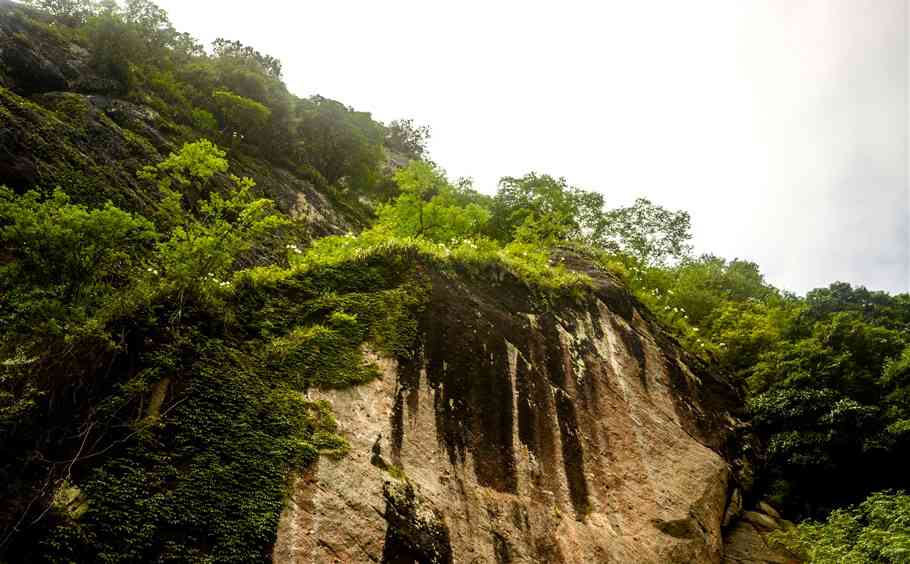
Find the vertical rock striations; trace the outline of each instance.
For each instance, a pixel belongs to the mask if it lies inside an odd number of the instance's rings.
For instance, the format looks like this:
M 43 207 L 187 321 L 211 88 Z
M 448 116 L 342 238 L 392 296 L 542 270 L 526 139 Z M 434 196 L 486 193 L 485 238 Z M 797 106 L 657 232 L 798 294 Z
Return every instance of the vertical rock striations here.
M 568 254 L 567 263 L 592 275 L 595 289 L 584 299 L 541 305 L 521 283 L 499 273 L 493 285 L 472 284 L 457 277 L 432 276 L 432 298 L 421 319 L 421 343 L 412 359 L 377 359 L 384 377 L 356 389 L 310 393 L 332 404 L 342 430 L 352 446 L 351 454 L 340 462 L 324 459 L 297 479 L 292 499 L 282 519 L 274 555 L 279 563 L 367 562 L 410 563 L 486 562 L 621 563 L 721 562 L 723 555 L 722 526 L 730 495 L 742 480 L 744 464 L 726 451 L 740 425 L 731 413 L 739 402 L 734 392 L 664 337 L 618 282 Z

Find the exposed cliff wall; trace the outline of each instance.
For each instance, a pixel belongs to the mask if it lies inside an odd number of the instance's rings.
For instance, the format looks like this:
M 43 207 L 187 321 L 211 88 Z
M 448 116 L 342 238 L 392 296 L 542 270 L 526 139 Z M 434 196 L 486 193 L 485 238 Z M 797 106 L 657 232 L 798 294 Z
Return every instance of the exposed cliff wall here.
M 620 285 L 608 275 L 590 270 L 597 288 L 585 300 L 544 305 L 508 276 L 490 287 L 436 275 L 432 280 L 432 297 L 420 321 L 421 339 L 418 354 L 411 360 L 380 359 L 384 377 L 368 384 L 344 391 L 311 391 L 311 397 L 329 401 L 352 448 L 349 456 L 341 461 L 322 460 L 299 476 L 279 531 L 274 561 L 284 563 L 349 562 L 720 562 L 723 556 L 722 527 L 730 494 L 743 478 L 742 465 L 726 448 L 737 432 L 736 395 L 661 334 Z

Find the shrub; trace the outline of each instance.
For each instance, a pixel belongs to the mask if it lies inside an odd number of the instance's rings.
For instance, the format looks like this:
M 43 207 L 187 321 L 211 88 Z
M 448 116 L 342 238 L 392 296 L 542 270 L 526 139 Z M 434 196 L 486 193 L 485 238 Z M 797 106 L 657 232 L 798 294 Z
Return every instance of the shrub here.
M 271 110 L 261 103 L 226 90 L 215 90 L 212 95 L 226 125 L 235 137 L 243 138 L 248 135 L 253 135 L 266 125 L 271 115 Z
M 771 535 L 772 542 L 800 556 L 806 561 L 813 564 L 905 564 L 910 562 L 910 496 L 903 492 L 886 492 L 873 493 L 859 505 L 833 511 L 824 522 L 807 521 L 794 528 L 780 530 Z

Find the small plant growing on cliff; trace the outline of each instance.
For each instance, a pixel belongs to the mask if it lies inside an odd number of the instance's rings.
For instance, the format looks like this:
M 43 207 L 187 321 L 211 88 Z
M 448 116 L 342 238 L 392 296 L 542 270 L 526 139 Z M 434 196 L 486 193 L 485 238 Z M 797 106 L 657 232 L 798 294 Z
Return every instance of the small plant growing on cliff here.
M 139 173 L 140 178 L 155 183 L 163 195 L 158 216 L 160 227 L 169 236 L 158 245 L 157 262 L 164 280 L 174 287 L 182 297 L 188 291 L 199 291 L 209 287 L 223 288 L 229 285 L 228 276 L 239 257 L 275 234 L 290 223 L 289 219 L 276 213 L 273 201 L 252 196 L 252 190 L 255 185 L 252 179 L 229 175 L 229 186 L 225 193 L 209 189 L 212 178 L 229 170 L 224 152 L 207 139 L 186 145 L 157 165 L 143 168 Z

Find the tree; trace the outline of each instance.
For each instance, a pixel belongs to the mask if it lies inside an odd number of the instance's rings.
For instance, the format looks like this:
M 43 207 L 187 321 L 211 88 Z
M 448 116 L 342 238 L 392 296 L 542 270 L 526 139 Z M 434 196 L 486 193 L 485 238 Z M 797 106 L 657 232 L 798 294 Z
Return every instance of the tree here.
M 596 243 L 604 248 L 628 254 L 644 265 L 662 265 L 671 260 L 684 258 L 690 251 L 691 228 L 689 213 L 682 211 L 670 211 L 643 198 L 638 198 L 632 206 L 614 209 L 605 214 L 597 230 Z
M 902 352 L 900 356 L 896 356 L 888 360 L 884 367 L 880 383 L 885 395 L 885 404 L 888 439 L 895 443 L 895 448 L 903 451 L 910 446 L 910 346 L 907 346 Z
M 255 67 L 264 74 L 273 79 L 280 79 L 282 75 L 282 65 L 280 60 L 267 54 L 264 54 L 251 47 L 243 45 L 241 42 L 227 40 L 223 38 L 217 38 L 212 44 L 215 57 L 222 60 L 233 60 L 238 63 L 243 65 Z
M 141 256 L 149 250 L 157 235 L 151 222 L 121 210 L 109 203 L 97 210 L 70 203 L 69 197 L 59 188 L 47 197 L 33 190 L 20 196 L 5 187 L 0 187 L 0 252 L 5 258 L 0 265 L 0 333 L 7 335 L 31 334 L 35 327 L 44 327 L 47 334 L 58 334 L 65 329 L 67 320 L 84 320 L 96 309 L 103 305 L 115 289 L 126 286 L 141 262 Z M 9 338 L 3 345 L 11 345 Z
M 99 73 L 116 81 L 119 85 L 119 93 L 124 94 L 129 93 L 134 86 L 134 66 L 144 48 L 144 42 L 136 26 L 130 24 L 116 11 L 107 10 L 87 20 L 86 29 L 92 57 L 92 64 Z
M 410 119 L 392 121 L 386 128 L 385 144 L 389 149 L 403 154 L 413 159 L 421 159 L 425 156 L 426 150 L 426 145 L 430 137 L 430 128 L 424 125 L 419 127 Z
M 373 121 L 369 113 L 356 111 L 336 101 L 318 96 L 301 103 L 298 109 L 297 141 L 297 153 L 301 161 L 315 168 L 330 185 L 348 188 L 360 193 L 369 193 L 378 180 L 379 166 L 383 158 L 382 147 L 384 132 L 381 126 Z
M 600 194 L 569 186 L 565 178 L 557 178 L 532 172 L 522 177 L 505 177 L 500 180 L 499 189 L 492 203 L 492 217 L 489 231 L 492 237 L 502 242 L 508 242 L 514 238 L 519 228 L 524 224 L 523 237 L 535 232 L 546 234 L 550 243 L 557 241 L 584 241 L 595 235 L 603 209 L 604 201 Z
M 148 47 L 159 49 L 172 46 L 177 34 L 169 18 L 167 12 L 149 0 L 126 0 L 121 12 L 124 21 L 136 27 L 145 38 Z
M 478 235 L 491 214 L 484 207 L 473 201 L 465 186 L 455 187 L 448 182 L 443 172 L 426 162 L 416 160 L 396 173 L 395 178 L 401 192 L 395 202 L 381 205 L 378 210 L 378 227 L 401 236 L 421 237 L 435 242 L 448 242 Z
M 212 95 L 226 128 L 234 138 L 243 138 L 247 136 L 253 136 L 266 126 L 271 116 L 271 110 L 263 104 L 226 90 L 215 90 Z
M 181 306 L 188 292 L 203 296 L 211 286 L 228 285 L 228 275 L 234 270 L 241 255 L 264 243 L 289 224 L 289 219 L 276 213 L 273 200 L 253 198 L 252 189 L 255 185 L 252 179 L 230 176 L 231 184 L 225 194 L 209 189 L 213 176 L 229 171 L 224 152 L 206 139 L 187 145 L 157 165 L 145 167 L 139 174 L 141 178 L 155 183 L 163 195 L 159 221 L 168 238 L 158 244 L 156 261 L 160 269 L 162 280 L 176 289 Z M 188 204 L 183 191 L 188 191 L 200 198 L 193 204 Z
M 807 521 L 794 528 L 785 528 L 772 534 L 770 538 L 772 542 L 789 550 L 807 562 L 826 564 L 865 564 L 869 563 L 902 564 L 910 561 L 910 496 L 905 492 L 882 491 L 872 494 L 857 505 L 833 511 L 824 522 Z
M 24 0 L 25 4 L 49 13 L 55 16 L 68 25 L 72 26 L 76 26 L 84 24 L 88 18 L 96 14 L 99 10 L 99 6 L 97 2 L 89 0 Z

